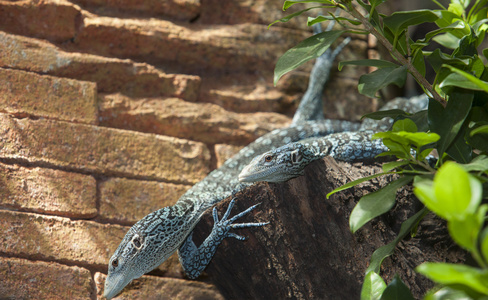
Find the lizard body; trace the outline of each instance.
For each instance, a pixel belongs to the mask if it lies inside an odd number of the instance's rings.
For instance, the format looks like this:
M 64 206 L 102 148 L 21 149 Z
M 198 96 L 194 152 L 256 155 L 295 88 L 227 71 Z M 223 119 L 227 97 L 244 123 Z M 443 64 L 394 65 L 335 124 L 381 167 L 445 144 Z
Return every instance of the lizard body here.
M 191 278 L 198 277 L 210 261 L 222 240 L 227 237 L 233 237 L 241 240 L 245 238 L 229 231 L 229 229 L 262 226 L 268 223 L 255 223 L 233 224 L 237 219 L 254 209 L 255 205 L 229 219 L 230 212 L 233 205 L 232 201 L 223 217 L 219 221 L 217 210 L 213 209 L 214 226 L 210 234 L 198 248 L 192 240 L 192 231 L 205 211 L 217 203 L 249 185 L 238 182 L 238 175 L 244 167 L 256 155 L 288 143 L 298 141 L 306 138 L 322 136 L 336 132 L 356 130 L 360 128 L 358 123 L 334 120 L 315 120 L 318 116 L 317 111 L 322 111 L 322 102 L 321 98 L 323 87 L 315 88 L 316 84 L 323 84 L 328 77 L 330 68 L 335 57 L 348 41 L 346 41 L 332 52 L 329 48 L 317 61 L 311 75 L 311 84 L 308 89 L 315 92 L 305 93 L 303 101 L 307 103 L 308 112 L 299 113 L 306 108 L 302 105 L 298 110 L 299 116 L 293 119 L 291 127 L 275 130 L 258 139 L 243 149 L 233 157 L 225 162 L 223 166 L 209 173 L 207 177 L 188 190 L 173 206 L 165 207 L 149 214 L 132 226 L 110 259 L 107 278 L 105 282 L 104 295 L 108 300 L 114 297 L 130 282 L 157 267 L 176 251 L 186 274 Z

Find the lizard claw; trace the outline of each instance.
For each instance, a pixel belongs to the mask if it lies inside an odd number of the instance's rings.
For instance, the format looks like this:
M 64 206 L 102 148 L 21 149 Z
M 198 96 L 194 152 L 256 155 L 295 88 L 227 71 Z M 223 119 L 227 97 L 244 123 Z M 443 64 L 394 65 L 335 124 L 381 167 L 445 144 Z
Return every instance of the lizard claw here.
M 263 226 L 269 224 L 269 222 L 249 223 L 243 223 L 231 224 L 236 220 L 241 217 L 253 210 L 262 203 L 256 204 L 243 211 L 229 219 L 228 219 L 231 211 L 235 203 L 235 197 L 229 204 L 227 210 L 221 220 L 219 220 L 217 209 L 215 207 L 213 210 L 214 228 L 222 232 L 221 234 L 225 237 L 231 237 L 235 238 L 239 240 L 244 240 L 247 238 L 228 231 L 231 229 L 235 229 L 253 227 L 258 227 Z

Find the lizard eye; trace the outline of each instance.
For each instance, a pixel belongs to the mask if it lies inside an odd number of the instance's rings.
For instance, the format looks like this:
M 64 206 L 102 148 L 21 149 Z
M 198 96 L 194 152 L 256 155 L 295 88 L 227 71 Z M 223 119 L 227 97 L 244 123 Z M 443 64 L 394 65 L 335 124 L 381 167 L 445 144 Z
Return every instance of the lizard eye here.
M 112 264 L 113 267 L 117 267 L 118 265 L 118 259 L 117 258 L 113 260 L 111 264 Z
M 265 161 L 266 162 L 270 162 L 271 161 L 273 157 L 271 155 L 267 155 L 267 157 L 266 155 L 264 159 Z
M 132 241 L 133 244 L 136 249 L 140 249 L 142 245 L 143 241 L 143 237 L 141 237 L 136 235 L 136 237 L 135 235 Z

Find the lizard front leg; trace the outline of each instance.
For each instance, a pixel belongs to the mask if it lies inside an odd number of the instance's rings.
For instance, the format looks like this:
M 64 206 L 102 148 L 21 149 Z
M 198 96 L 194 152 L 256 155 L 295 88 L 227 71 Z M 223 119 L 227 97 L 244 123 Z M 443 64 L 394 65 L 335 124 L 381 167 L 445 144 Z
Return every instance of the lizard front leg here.
M 227 237 L 232 237 L 241 240 L 245 240 L 246 238 L 231 232 L 230 229 L 253 227 L 259 227 L 269 224 L 268 222 L 262 223 L 244 223 L 232 224 L 234 221 L 248 213 L 260 204 L 254 205 L 242 212 L 229 219 L 228 218 L 229 216 L 235 201 L 232 199 L 226 212 L 220 221 L 219 221 L 217 209 L 214 206 L 213 211 L 214 226 L 210 234 L 201 245 L 197 248 L 192 239 L 193 230 L 189 235 L 178 251 L 179 260 L 182 265 L 185 272 L 190 279 L 195 279 L 200 275 L 209 263 L 223 239 Z

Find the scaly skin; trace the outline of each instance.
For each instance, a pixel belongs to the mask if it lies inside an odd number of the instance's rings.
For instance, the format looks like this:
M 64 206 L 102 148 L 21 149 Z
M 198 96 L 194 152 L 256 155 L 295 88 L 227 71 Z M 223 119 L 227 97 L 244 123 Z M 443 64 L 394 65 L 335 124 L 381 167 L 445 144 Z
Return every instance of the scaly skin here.
M 321 96 L 314 93 L 306 93 L 303 100 L 311 108 L 312 114 L 308 113 L 302 114 L 293 121 L 292 125 L 288 128 L 276 130 L 263 136 L 243 149 L 220 168 L 211 172 L 206 178 L 189 189 L 177 202 L 174 206 L 165 207 L 146 216 L 135 224 L 128 232 L 111 258 L 109 264 L 108 273 L 105 283 L 104 295 L 108 300 L 115 296 L 130 282 L 157 267 L 178 249 L 179 258 L 185 271 L 190 278 L 198 277 L 213 256 L 220 242 L 226 237 L 243 238 L 229 231 L 230 229 L 262 226 L 268 223 L 256 223 L 232 224 L 235 220 L 251 211 L 254 206 L 229 219 L 232 202 L 222 220 L 218 220 L 217 213 L 214 209 L 214 228 L 203 244 L 198 247 L 192 242 L 192 231 L 204 212 L 217 203 L 248 186 L 239 182 L 237 176 L 244 166 L 250 162 L 253 156 L 275 148 L 285 144 L 306 138 L 322 136 L 336 132 L 357 130 L 360 124 L 344 121 L 324 120 L 316 121 L 317 113 L 312 112 L 322 109 Z M 325 53 L 323 59 L 318 61 L 322 66 L 315 69 L 316 74 L 328 74 L 328 70 L 321 69 L 330 67 L 338 51 Z M 309 88 L 322 94 L 322 89 L 315 87 L 313 83 Z M 309 96 L 315 101 L 308 101 Z M 315 84 L 322 81 L 314 80 Z
M 381 140 L 371 140 L 372 135 L 376 132 L 388 130 L 394 120 L 388 119 L 380 121 L 368 120 L 363 123 L 358 131 L 354 132 L 344 132 L 332 134 L 325 136 L 308 138 L 295 143 L 291 143 L 264 153 L 256 157 L 243 169 L 239 175 L 239 181 L 249 183 L 260 181 L 275 182 L 283 182 L 302 175 L 305 167 L 313 161 L 329 156 L 341 161 L 361 161 L 370 160 L 379 154 L 388 151 L 388 148 L 383 144 Z M 381 109 L 384 110 L 397 108 L 412 113 L 426 108 L 428 103 L 426 95 L 409 99 L 399 98 L 391 101 Z

